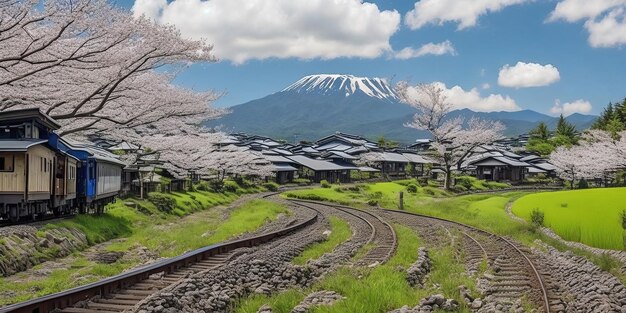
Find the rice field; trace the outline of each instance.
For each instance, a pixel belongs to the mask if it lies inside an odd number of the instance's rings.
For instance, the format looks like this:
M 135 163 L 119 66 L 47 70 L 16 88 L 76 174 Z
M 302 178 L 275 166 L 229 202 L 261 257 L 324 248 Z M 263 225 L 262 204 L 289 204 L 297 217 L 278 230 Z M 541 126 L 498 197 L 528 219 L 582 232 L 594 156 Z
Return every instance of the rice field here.
M 544 226 L 549 227 L 565 240 L 579 242 L 598 248 L 624 250 L 624 240 L 626 233 L 623 229 L 620 215 L 622 211 L 626 209 L 626 188 L 599 188 L 593 189 L 540 193 L 524 196 L 514 202 L 512 209 L 513 213 L 529 221 L 531 213 L 535 208 L 544 213 Z

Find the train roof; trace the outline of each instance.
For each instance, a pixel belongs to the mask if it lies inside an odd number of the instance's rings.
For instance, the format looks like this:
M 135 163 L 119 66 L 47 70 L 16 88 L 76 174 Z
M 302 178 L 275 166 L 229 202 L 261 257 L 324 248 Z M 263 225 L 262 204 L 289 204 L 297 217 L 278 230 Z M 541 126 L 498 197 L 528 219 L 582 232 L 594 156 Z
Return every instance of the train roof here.
M 42 112 L 37 108 L 29 108 L 27 109 L 9 110 L 0 112 L 0 123 L 3 124 L 8 121 L 12 123 L 32 120 L 35 119 L 40 123 L 49 129 L 56 130 L 62 127 L 60 124 L 52 118 Z
M 36 145 L 43 144 L 48 142 L 48 140 L 43 139 L 35 139 L 33 140 L 0 140 L 0 151 L 5 152 L 25 152 L 31 147 Z
M 105 162 L 112 163 L 122 166 L 126 166 L 127 164 L 118 159 L 116 155 L 94 145 L 88 143 L 84 143 L 71 140 L 64 138 L 60 138 L 61 141 L 72 150 L 77 151 L 82 151 L 88 153 L 89 157 L 97 160 Z

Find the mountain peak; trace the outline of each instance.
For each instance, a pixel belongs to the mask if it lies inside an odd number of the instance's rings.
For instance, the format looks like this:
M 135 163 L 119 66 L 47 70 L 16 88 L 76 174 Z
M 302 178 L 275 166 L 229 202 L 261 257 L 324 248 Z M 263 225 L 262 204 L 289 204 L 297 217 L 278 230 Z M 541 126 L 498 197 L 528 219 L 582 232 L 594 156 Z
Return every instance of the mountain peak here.
M 386 79 L 380 78 L 357 77 L 352 75 L 332 74 L 318 74 L 306 76 L 281 91 L 284 92 L 293 92 L 307 94 L 315 93 L 325 95 L 340 95 L 347 97 L 358 94 L 362 94 L 379 99 L 396 100 L 397 96 L 393 89 L 389 84 Z

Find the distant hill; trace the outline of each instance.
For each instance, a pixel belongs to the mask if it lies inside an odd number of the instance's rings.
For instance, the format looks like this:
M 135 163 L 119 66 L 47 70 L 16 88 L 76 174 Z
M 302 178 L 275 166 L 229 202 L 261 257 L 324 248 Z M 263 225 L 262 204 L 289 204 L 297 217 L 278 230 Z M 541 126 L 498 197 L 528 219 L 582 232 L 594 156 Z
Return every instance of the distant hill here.
M 216 120 L 208 121 L 206 126 L 213 127 L 220 126 L 225 132 L 242 132 L 267 136 L 292 142 L 296 140 L 315 140 L 336 131 L 355 134 L 374 139 L 382 135 L 389 139 L 409 143 L 429 135 L 424 132 L 402 126 L 411 119 L 416 110 L 399 102 L 397 95 L 385 79 L 358 77 L 347 75 L 312 75 L 304 77 L 281 91 L 249 102 L 231 107 L 232 113 Z M 525 133 L 542 121 L 547 123 L 552 128 L 556 126 L 557 118 L 530 110 L 511 112 L 477 112 L 467 109 L 452 111 L 451 116 L 462 116 L 468 118 L 474 116 L 485 119 L 501 121 L 507 127 L 505 135 L 514 136 Z M 588 128 L 597 117 L 589 115 L 573 114 L 567 118 L 580 130 Z

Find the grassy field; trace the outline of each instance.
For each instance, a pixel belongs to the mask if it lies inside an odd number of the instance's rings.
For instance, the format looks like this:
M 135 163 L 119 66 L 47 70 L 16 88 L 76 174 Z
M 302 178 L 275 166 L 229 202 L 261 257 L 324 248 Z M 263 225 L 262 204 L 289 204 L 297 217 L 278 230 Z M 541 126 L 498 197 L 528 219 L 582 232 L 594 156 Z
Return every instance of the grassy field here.
M 289 210 L 285 206 L 265 200 L 254 200 L 244 204 L 230 213 L 227 221 L 222 221 L 221 217 L 222 211 L 209 210 L 200 216 L 194 216 L 183 219 L 182 223 L 149 225 L 136 230 L 132 235 L 120 242 L 109 245 L 107 249 L 111 251 L 126 251 L 134 246 L 141 245 L 146 247 L 164 257 L 172 257 L 197 248 L 224 241 L 232 237 L 255 230 L 267 222 L 276 219 L 279 214 L 288 214 Z
M 406 189 L 407 181 L 390 182 L 371 184 L 356 188 L 349 189 L 345 187 L 319 188 L 286 192 L 282 195 L 287 197 L 336 202 L 359 207 L 367 207 L 369 201 L 373 199 L 382 207 L 392 209 L 399 209 L 398 193 L 404 190 L 404 209 L 410 212 L 443 218 L 467 224 L 502 235 L 509 236 L 527 245 L 532 245 L 535 240 L 539 239 L 562 251 L 568 250 L 585 257 L 603 269 L 610 272 L 626 284 L 626 277 L 621 270 L 621 263 L 613 258 L 605 255 L 598 256 L 583 250 L 569 247 L 560 242 L 537 231 L 528 223 L 524 223 L 514 220 L 505 212 L 506 203 L 518 200 L 514 205 L 519 206 L 520 200 L 528 198 L 536 202 L 544 203 L 544 195 L 550 195 L 567 194 L 567 192 L 545 193 L 533 194 L 529 192 L 506 192 L 494 194 L 481 194 L 451 197 L 444 191 L 433 191 L 428 187 L 418 189 L 416 193 L 408 193 Z M 597 203 L 605 203 L 604 207 L 612 207 L 619 206 L 620 192 L 624 193 L 625 188 L 619 189 L 604 189 L 609 190 L 606 198 Z M 606 223 L 613 223 L 611 227 L 619 227 L 616 215 L 621 209 L 611 211 Z M 557 201 L 556 207 L 561 208 L 561 204 L 566 202 Z M 569 200 L 567 206 L 571 208 L 574 200 Z M 614 237 L 621 239 L 621 232 Z M 616 242 L 617 247 L 617 239 L 612 239 Z
M 406 181 L 377 183 L 350 189 L 340 187 L 328 188 L 320 188 L 290 191 L 283 195 L 287 197 L 335 202 L 358 207 L 368 207 L 368 201 L 375 200 L 380 207 L 391 209 L 399 209 L 399 192 L 404 191 L 404 210 L 411 212 L 453 220 L 505 235 L 515 235 L 524 237 L 526 242 L 533 242 L 530 237 L 531 228 L 527 225 L 511 219 L 506 213 L 504 209 L 508 202 L 527 194 L 523 192 L 512 192 L 497 194 L 488 194 L 470 195 L 455 197 L 449 197 L 447 192 L 430 187 L 420 187 L 416 193 L 407 192 Z
M 620 250 L 624 249 L 624 240 L 626 233 L 623 229 L 620 214 L 626 207 L 626 188 L 604 188 L 542 193 L 534 194 L 525 196 L 514 202 L 512 209 L 513 213 L 528 220 L 532 211 L 537 209 L 545 214 L 544 225 L 552 229 L 565 240 L 581 242 L 594 247 Z
M 91 222 L 96 224 L 100 221 L 107 221 L 97 227 L 106 227 L 110 221 L 123 220 L 124 229 L 116 234 L 126 237 L 106 246 L 106 250 L 126 252 L 140 246 L 145 246 L 161 257 L 170 257 L 208 245 L 224 241 L 247 232 L 254 231 L 269 221 L 277 218 L 279 214 L 291 214 L 285 206 L 264 200 L 256 200 L 248 202 L 231 212 L 224 221 L 224 209 L 210 208 L 181 219 L 174 216 L 165 216 L 158 212 L 148 215 L 146 210 L 154 210 L 149 202 L 136 201 L 145 207 L 136 209 L 126 206 L 120 200 L 110 207 L 104 216 L 84 216 L 61 222 L 52 227 L 83 227 L 84 222 Z M 77 252 L 72 255 L 56 262 L 65 262 L 58 268 L 44 268 L 44 264 L 33 267 L 33 271 L 40 271 L 45 274 L 34 276 L 26 271 L 7 278 L 0 278 L 0 306 L 22 301 L 82 285 L 118 274 L 139 264 L 136 258 L 123 258 L 112 264 L 99 264 L 89 260 Z M 211 199 L 211 194 L 198 193 L 195 198 L 204 201 L 227 201 L 229 196 Z M 104 232 L 92 229 L 92 236 L 103 236 Z M 179 194 L 178 198 L 191 200 L 188 194 Z
M 406 281 L 405 272 L 398 269 L 407 269 L 417 258 L 417 248 L 421 245 L 421 241 L 411 229 L 403 226 L 395 225 L 398 238 L 398 245 L 397 252 L 387 264 L 373 268 L 356 268 L 342 267 L 338 271 L 329 274 L 310 288 L 306 290 L 293 289 L 270 296 L 255 295 L 242 300 L 235 308 L 236 313 L 255 313 L 262 304 L 269 304 L 276 313 L 288 313 L 309 293 L 320 290 L 333 290 L 347 298 L 331 306 L 321 306 L 313 308 L 311 312 L 337 313 L 348 312 L 376 313 L 388 311 L 406 305 L 416 306 L 421 298 L 436 293 L 442 293 L 446 296 L 459 300 L 458 286 L 462 284 L 474 289 L 474 283 L 472 279 L 463 274 L 465 270 L 464 265 L 458 262 L 453 249 L 449 247 L 434 251 L 430 254 L 433 261 L 433 272 L 426 282 L 426 288 L 422 289 L 410 287 Z M 470 312 L 467 308 L 462 306 L 459 312 Z M 435 282 L 441 285 L 440 289 L 432 287 Z
M 332 252 L 334 248 L 351 237 L 352 233 L 348 223 L 341 219 L 333 216 L 330 216 L 331 232 L 327 239 L 322 242 L 314 244 L 307 248 L 297 257 L 292 262 L 295 264 L 305 264 L 308 259 L 316 259 L 320 257 L 325 253 Z

